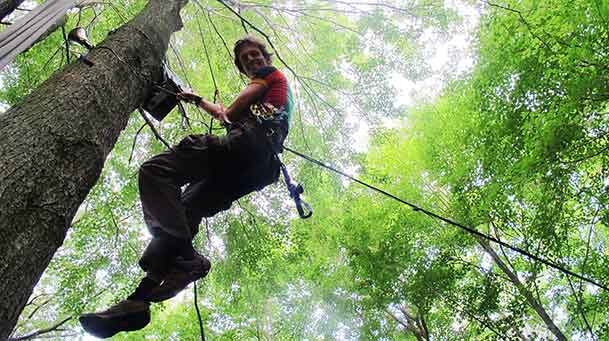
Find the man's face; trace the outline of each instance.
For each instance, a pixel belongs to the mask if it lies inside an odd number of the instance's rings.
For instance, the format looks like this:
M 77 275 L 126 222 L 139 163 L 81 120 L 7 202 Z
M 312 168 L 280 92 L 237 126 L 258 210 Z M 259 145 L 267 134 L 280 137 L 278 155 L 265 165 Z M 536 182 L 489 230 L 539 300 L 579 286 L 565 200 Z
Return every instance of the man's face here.
M 248 77 L 252 77 L 255 73 L 257 71 L 261 68 L 269 65 L 269 63 L 264 56 L 258 47 L 251 44 L 247 44 L 240 48 L 238 55 L 238 58 L 245 72 Z

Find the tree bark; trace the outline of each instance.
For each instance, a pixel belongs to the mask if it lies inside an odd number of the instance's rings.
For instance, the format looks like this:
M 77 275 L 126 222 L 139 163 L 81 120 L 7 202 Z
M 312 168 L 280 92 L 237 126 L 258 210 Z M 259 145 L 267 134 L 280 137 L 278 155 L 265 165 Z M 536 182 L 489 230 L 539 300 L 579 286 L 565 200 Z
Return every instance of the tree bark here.
M 24 0 L 0 0 L 0 20 L 2 20 L 7 16 L 11 14 L 23 1 Z
M 46 81 L 19 104 L 0 115 L 0 292 L 3 298 L 0 302 L 0 340 L 5 340 L 13 328 L 27 300 L 58 247 L 62 245 L 74 214 L 99 177 L 105 160 L 128 121 L 129 116 L 150 94 L 152 85 L 161 78 L 162 63 L 171 34 L 183 27 L 179 12 L 188 0 L 151 0 L 137 17 L 109 35 L 88 57 L 94 64 L 91 68 L 78 60 Z
M 555 336 L 559 340 L 567 340 L 567 339 L 557 326 L 541 304 L 541 303 L 536 300 L 533 295 L 519 279 L 517 275 L 508 267 L 485 239 L 478 238 L 479 243 L 490 256 L 498 267 L 503 271 L 518 290 L 524 297 L 529 305 L 533 308 L 538 315 L 543 321 L 547 327 Z

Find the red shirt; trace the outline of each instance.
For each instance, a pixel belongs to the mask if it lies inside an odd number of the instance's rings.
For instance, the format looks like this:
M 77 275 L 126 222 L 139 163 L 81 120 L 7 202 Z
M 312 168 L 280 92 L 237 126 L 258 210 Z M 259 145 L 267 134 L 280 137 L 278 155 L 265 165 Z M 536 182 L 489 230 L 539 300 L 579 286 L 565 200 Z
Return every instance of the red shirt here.
M 279 109 L 283 108 L 284 110 L 288 105 L 288 81 L 284 74 L 279 70 L 272 66 L 266 66 L 258 70 L 251 81 L 251 83 L 256 83 L 265 85 L 267 89 L 260 103 L 268 103 Z

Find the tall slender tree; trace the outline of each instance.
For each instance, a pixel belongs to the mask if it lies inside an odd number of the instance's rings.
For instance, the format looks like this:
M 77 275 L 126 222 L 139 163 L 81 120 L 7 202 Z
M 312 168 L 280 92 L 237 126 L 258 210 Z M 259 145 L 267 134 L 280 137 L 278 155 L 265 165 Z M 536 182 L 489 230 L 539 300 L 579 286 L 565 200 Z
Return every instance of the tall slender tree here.
M 58 247 L 62 244 L 74 215 L 99 176 L 105 160 L 133 110 L 140 106 L 150 93 L 152 84 L 160 79 L 163 61 L 171 34 L 183 27 L 179 12 L 187 0 L 151 0 L 138 16 L 108 36 L 106 40 L 86 57 L 94 64 L 90 67 L 80 61 L 73 63 L 46 81 L 21 102 L 0 116 L 0 199 L 0 278 L 0 292 L 5 293 L 5 298 L 0 305 L 0 339 L 7 338 L 33 289 Z

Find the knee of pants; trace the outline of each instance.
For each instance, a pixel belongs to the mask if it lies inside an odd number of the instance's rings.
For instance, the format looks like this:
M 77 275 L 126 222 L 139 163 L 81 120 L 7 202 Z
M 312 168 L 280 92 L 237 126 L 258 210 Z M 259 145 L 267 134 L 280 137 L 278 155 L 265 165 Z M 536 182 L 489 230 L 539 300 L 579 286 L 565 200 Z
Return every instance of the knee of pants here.
M 158 172 L 154 169 L 158 167 L 154 163 L 151 159 L 143 163 L 139 168 L 138 174 L 140 179 L 143 177 L 146 177 Z
M 140 185 L 149 182 L 154 179 L 167 177 L 163 173 L 163 169 L 154 159 L 150 159 L 141 165 L 138 171 L 138 181 Z

